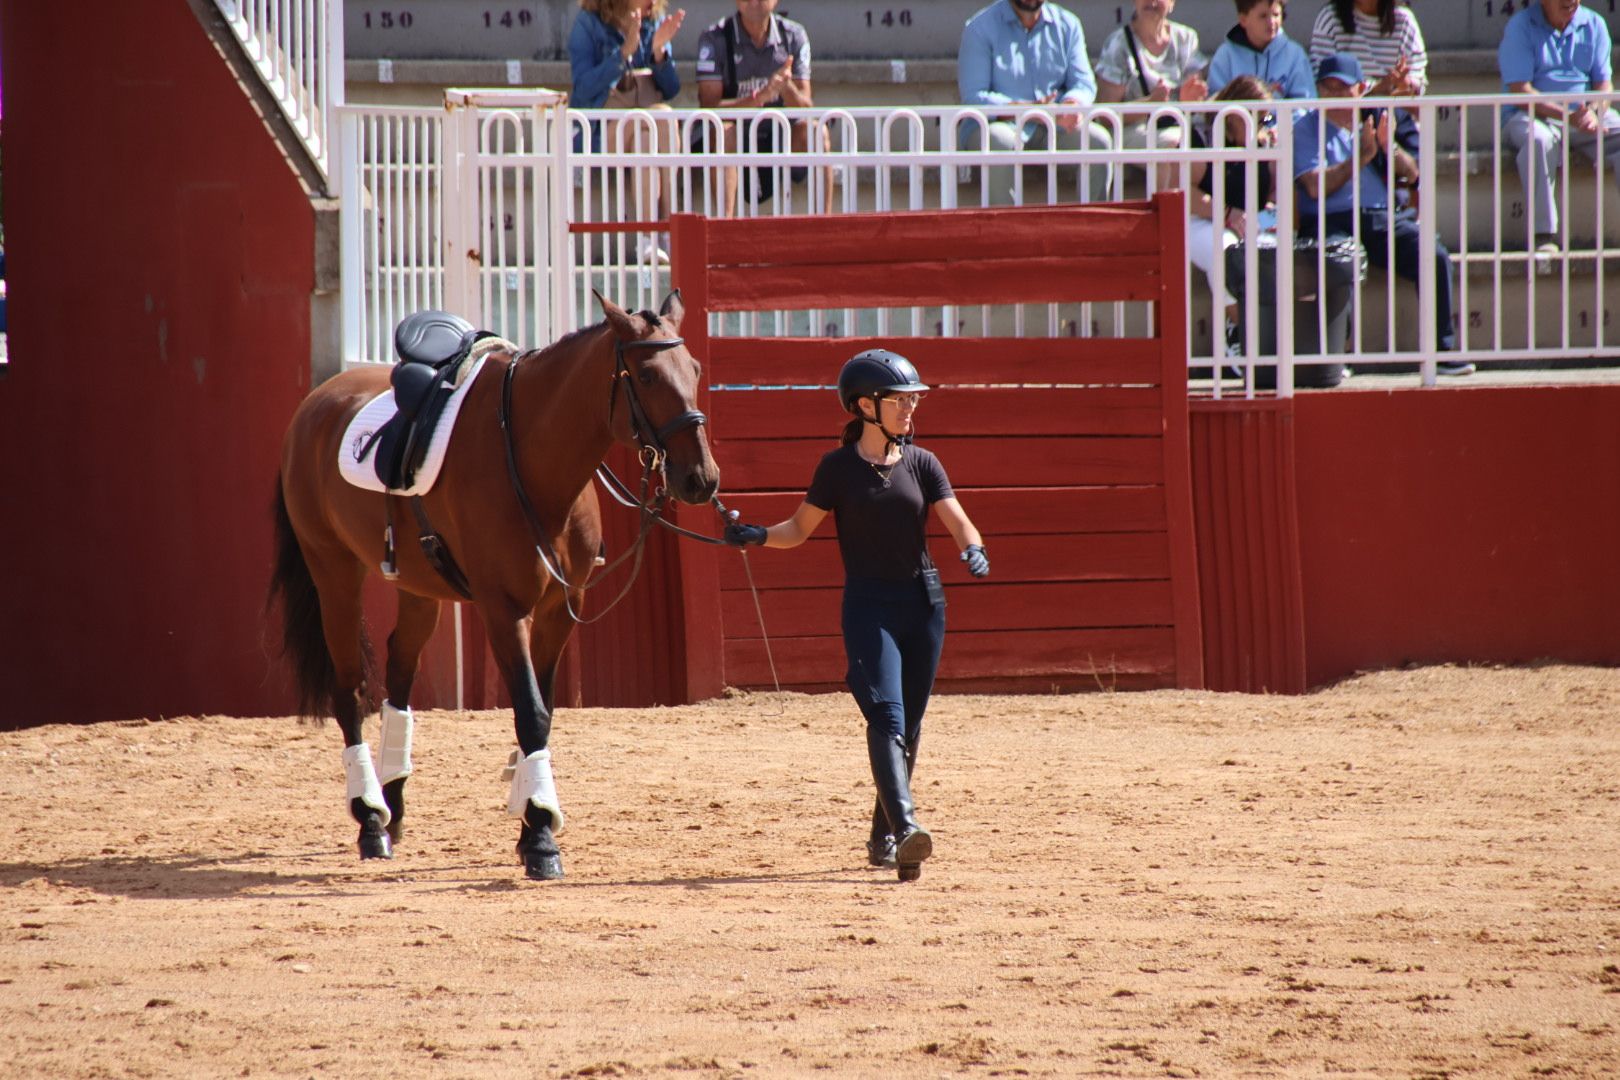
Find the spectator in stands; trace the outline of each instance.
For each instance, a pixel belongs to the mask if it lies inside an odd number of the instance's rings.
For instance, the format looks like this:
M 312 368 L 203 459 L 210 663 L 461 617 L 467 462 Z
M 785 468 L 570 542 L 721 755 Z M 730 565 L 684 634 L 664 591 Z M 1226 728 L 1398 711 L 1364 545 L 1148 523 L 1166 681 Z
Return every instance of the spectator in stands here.
M 1580 7 L 1580 0 L 1542 0 L 1530 3 L 1508 20 L 1499 49 L 1499 65 L 1505 91 L 1525 95 L 1577 95 L 1589 92 L 1607 93 L 1613 89 L 1610 33 L 1602 16 Z M 1620 122 L 1607 103 L 1563 100 L 1552 104 L 1534 101 L 1508 112 L 1502 135 L 1517 152 L 1517 163 L 1536 234 L 1538 269 L 1551 270 L 1551 258 L 1563 251 L 1558 239 L 1559 219 L 1552 182 L 1560 166 L 1563 140 L 1567 137 L 1571 148 L 1591 157 L 1601 143 L 1610 173 L 1620 181 Z
M 670 45 L 685 19 L 684 8 L 666 15 L 666 0 L 582 0 L 568 42 L 572 82 L 570 104 L 580 108 L 643 109 L 669 110 L 667 103 L 680 92 L 680 81 Z M 634 179 L 639 195 L 635 212 L 640 221 L 664 220 L 668 213 L 667 192 L 674 186 L 669 178 L 648 170 Z M 607 146 L 613 151 L 639 152 L 641 127 L 631 120 L 613 123 Z M 666 248 L 651 234 L 640 243 L 641 259 L 668 262 Z M 655 126 L 658 151 L 667 153 L 673 146 L 672 124 L 660 123 Z
M 1335 52 L 1347 52 L 1356 56 L 1372 80 L 1366 96 L 1377 97 L 1419 96 L 1427 89 L 1427 52 L 1419 24 L 1408 6 L 1395 0 L 1332 0 L 1318 12 L 1310 39 L 1309 59 L 1313 68 Z M 1419 154 L 1420 134 L 1415 118 L 1405 109 L 1395 111 L 1395 139 L 1409 154 Z M 1398 193 L 1404 199 L 1416 190 Z
M 1319 11 L 1312 28 L 1309 49 L 1309 62 L 1314 68 L 1333 53 L 1346 52 L 1356 56 L 1372 80 L 1366 94 L 1371 97 L 1418 96 L 1427 89 L 1427 51 L 1418 21 L 1408 6 L 1395 0 L 1332 0 Z
M 1242 74 L 1253 75 L 1267 85 L 1273 98 L 1308 98 L 1314 96 L 1312 68 L 1304 49 L 1290 39 L 1282 28 L 1286 5 L 1280 0 L 1235 0 L 1238 21 L 1215 52 L 1207 73 L 1208 93 L 1217 94 L 1235 77 Z
M 1098 103 L 1136 102 L 1203 101 L 1208 94 L 1203 72 L 1209 61 L 1200 50 L 1197 30 L 1169 19 L 1175 8 L 1175 0 L 1135 0 L 1135 14 L 1106 38 L 1095 71 Z M 1126 124 L 1122 132 L 1122 146 L 1136 150 L 1150 145 L 1150 118 L 1144 117 Z M 1177 147 L 1183 142 L 1181 125 L 1161 120 L 1151 145 Z
M 1214 201 L 1214 168 L 1208 161 L 1196 161 L 1189 168 L 1188 221 L 1186 239 L 1189 260 L 1206 275 L 1214 292 L 1213 270 L 1216 259 L 1246 236 L 1248 168 L 1243 162 L 1225 162 L 1223 203 Z M 1274 117 L 1267 114 L 1251 114 L 1251 124 L 1238 115 L 1228 115 L 1224 122 L 1225 140 L 1208 139 L 1194 126 L 1191 131 L 1191 147 L 1203 149 L 1213 144 L 1229 147 L 1257 144 L 1270 145 L 1275 141 Z M 1270 162 L 1260 161 L 1254 165 L 1259 229 L 1275 228 L 1276 176 Z M 1213 100 L 1219 102 L 1270 101 L 1270 89 L 1257 76 L 1241 75 L 1231 80 Z M 1237 338 L 1239 312 L 1236 299 L 1228 290 L 1223 298 L 1226 320 L 1224 338 L 1229 356 L 1240 351 Z
M 1018 113 L 1028 106 L 1054 104 L 1085 107 L 1095 101 L 1098 86 L 1087 54 L 1083 29 L 1076 15 L 1046 0 L 996 0 L 966 21 L 959 49 L 958 78 L 960 97 L 965 104 L 997 111 L 987 130 L 992 150 L 1011 152 L 1045 146 L 1047 126 L 1034 121 L 1018 123 Z M 1115 142 L 1109 128 L 1068 111 L 1055 117 L 1055 139 L 1060 147 L 1114 149 Z M 986 169 L 991 204 L 1008 204 L 1015 198 L 1013 166 Z M 1105 165 L 1088 169 L 1080 190 L 1081 201 L 1106 198 L 1111 170 Z M 1019 106 L 1017 112 L 1001 112 L 1005 106 Z
M 1293 172 L 1299 188 L 1300 236 L 1314 236 L 1322 224 L 1328 237 L 1352 235 L 1359 221 L 1360 239 L 1374 267 L 1386 265 L 1392 245 L 1397 276 L 1416 282 L 1419 274 L 1420 242 L 1416 215 L 1409 209 L 1396 209 L 1384 178 L 1391 163 L 1397 177 L 1414 183 L 1418 175 L 1416 161 L 1391 138 L 1391 121 L 1388 112 L 1350 107 L 1308 111 L 1295 123 Z M 1347 52 L 1329 55 L 1318 68 L 1316 97 L 1353 101 L 1365 95 L 1367 84 L 1358 58 Z M 1448 352 L 1456 349 L 1456 333 L 1453 321 L 1453 285 L 1449 251 L 1435 238 L 1435 294 L 1431 299 L 1436 320 L 1439 351 Z M 1463 375 L 1475 370 L 1471 363 L 1440 361 L 1440 374 Z
M 697 73 L 699 104 L 703 109 L 813 107 L 810 40 L 803 25 L 775 14 L 778 0 L 737 0 L 737 14 L 725 17 L 705 29 L 698 43 Z M 773 152 L 779 126 L 765 119 L 746 124 L 744 146 L 750 151 Z M 723 169 L 723 215 L 735 215 L 739 178 L 737 168 Z M 775 193 L 775 170 L 767 168 L 751 169 L 757 201 L 770 200 Z M 792 122 L 790 143 L 793 153 L 805 153 L 810 141 L 810 120 Z M 729 121 L 723 127 L 725 152 L 735 153 L 738 146 L 738 124 Z M 827 210 L 833 210 L 834 169 L 825 169 L 822 195 Z M 826 128 L 819 128 L 819 149 L 825 153 L 831 144 Z M 803 182 L 809 170 L 798 166 L 789 171 L 794 183 Z

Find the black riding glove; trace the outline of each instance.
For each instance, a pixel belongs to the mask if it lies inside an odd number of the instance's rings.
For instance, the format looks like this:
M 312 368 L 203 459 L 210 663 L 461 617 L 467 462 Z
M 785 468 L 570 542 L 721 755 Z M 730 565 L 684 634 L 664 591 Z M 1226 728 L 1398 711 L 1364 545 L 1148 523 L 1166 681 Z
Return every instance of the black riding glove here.
M 977 578 L 988 576 L 990 566 L 984 547 L 977 544 L 970 544 L 960 555 L 961 561 L 965 562 L 971 575 Z
M 764 545 L 766 541 L 767 531 L 765 527 L 755 525 L 739 524 L 734 523 L 726 525 L 723 531 L 723 538 L 726 543 L 733 546 L 742 547 L 749 545 Z

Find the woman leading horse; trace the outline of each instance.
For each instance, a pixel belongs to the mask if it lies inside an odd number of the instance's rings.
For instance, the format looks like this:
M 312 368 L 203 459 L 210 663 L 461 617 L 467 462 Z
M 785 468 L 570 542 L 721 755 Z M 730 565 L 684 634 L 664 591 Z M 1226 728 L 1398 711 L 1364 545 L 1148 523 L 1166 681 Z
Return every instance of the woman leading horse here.
M 520 755 L 508 807 L 522 821 L 518 849 L 529 878 L 551 879 L 563 873 L 554 833 L 563 823 L 551 771 L 549 745 L 556 664 L 577 617 L 601 539 L 600 512 L 591 476 L 614 441 L 638 448 L 649 470 L 661 469 L 669 493 L 689 504 L 710 501 L 720 482 L 696 403 L 701 369 L 677 335 L 684 311 L 677 291 L 658 312 L 629 313 L 598 295 L 606 320 L 522 356 L 494 351 L 466 394 L 441 472 L 419 504 L 460 569 L 512 701 Z M 410 695 L 422 651 L 437 625 L 442 601 L 462 599 L 415 545 L 400 544 L 397 561 L 398 617 L 388 642 L 377 768 L 361 730 L 369 706 L 360 590 L 393 520 L 414 520 L 405 498 L 360 489 L 341 478 L 337 462 L 346 428 L 360 408 L 389 387 L 388 367 L 346 370 L 315 389 L 296 411 L 285 439 L 276 505 L 277 553 L 270 597 L 281 595 L 285 653 L 292 659 L 305 715 L 334 714 L 342 731 L 350 811 L 358 822 L 361 858 L 388 857 L 400 834 L 411 741 Z

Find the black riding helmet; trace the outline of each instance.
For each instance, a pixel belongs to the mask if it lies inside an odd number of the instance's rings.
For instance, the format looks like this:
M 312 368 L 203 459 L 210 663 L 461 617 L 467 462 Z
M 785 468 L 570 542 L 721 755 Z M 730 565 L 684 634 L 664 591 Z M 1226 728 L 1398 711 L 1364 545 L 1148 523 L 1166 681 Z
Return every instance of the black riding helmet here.
M 922 392 L 930 388 L 921 382 L 916 367 L 905 357 L 885 349 L 870 349 L 857 354 L 844 364 L 839 376 L 837 389 L 840 401 L 846 411 L 859 414 L 856 402 L 859 398 L 880 396 L 889 393 Z

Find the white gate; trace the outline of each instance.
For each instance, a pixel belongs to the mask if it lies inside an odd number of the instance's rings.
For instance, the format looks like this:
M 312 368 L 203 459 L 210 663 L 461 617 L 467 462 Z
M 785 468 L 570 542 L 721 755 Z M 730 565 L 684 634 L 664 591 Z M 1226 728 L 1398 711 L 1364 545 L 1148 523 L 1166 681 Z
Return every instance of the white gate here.
M 445 109 L 350 107 L 340 110 L 344 168 L 341 187 L 343 363 L 392 363 L 392 328 L 409 313 L 431 307 L 455 312 L 525 347 L 543 345 L 574 328 L 573 306 L 566 275 L 568 239 L 566 161 L 566 95 L 552 90 L 447 90 Z

